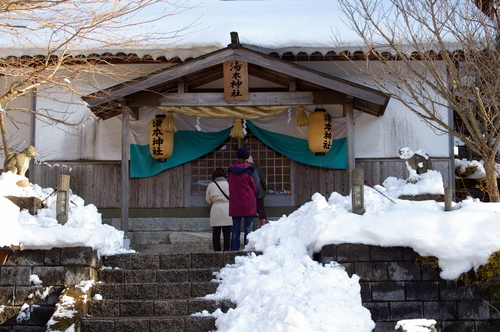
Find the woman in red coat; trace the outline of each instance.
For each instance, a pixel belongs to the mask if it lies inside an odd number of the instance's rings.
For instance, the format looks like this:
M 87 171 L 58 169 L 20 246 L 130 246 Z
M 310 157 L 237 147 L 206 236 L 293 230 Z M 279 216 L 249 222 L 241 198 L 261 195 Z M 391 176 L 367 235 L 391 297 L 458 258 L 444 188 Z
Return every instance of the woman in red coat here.
M 250 155 L 249 149 L 245 147 L 240 147 L 237 152 L 238 161 L 229 168 L 228 173 L 228 179 L 230 195 L 229 204 L 229 214 L 232 218 L 233 222 L 231 242 L 231 250 L 236 251 L 240 250 L 241 217 L 244 221 L 244 244 L 248 244 L 247 235 L 252 231 L 253 219 L 257 214 L 257 205 L 258 187 L 259 179 L 257 173 L 254 168 L 247 160 Z

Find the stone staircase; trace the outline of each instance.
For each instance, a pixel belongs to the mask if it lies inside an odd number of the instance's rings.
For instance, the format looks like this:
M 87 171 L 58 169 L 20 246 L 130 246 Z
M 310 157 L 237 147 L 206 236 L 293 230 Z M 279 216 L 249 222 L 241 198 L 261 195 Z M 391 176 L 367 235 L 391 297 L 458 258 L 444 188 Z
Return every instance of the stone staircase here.
M 125 331 L 152 332 L 199 332 L 216 330 L 215 319 L 210 315 L 192 315 L 206 311 L 211 314 L 219 307 L 224 313 L 235 305 L 226 300 L 218 302 L 201 298 L 208 294 L 213 294 L 219 285 L 213 281 L 214 277 L 213 273 L 228 264 L 233 264 L 236 256 L 249 254 L 241 250 L 240 252 L 158 253 L 146 253 L 126 254 L 103 257 L 103 268 L 98 272 L 99 281 L 93 288 L 93 297 L 88 302 L 88 314 L 82 321 L 81 332 L 121 332 Z
M 134 250 L 141 253 L 167 253 L 190 252 L 213 252 L 212 237 L 212 228 L 209 224 L 209 218 L 132 218 L 129 220 L 130 228 L 128 235 L 130 242 L 130 249 Z M 103 219 L 103 222 L 111 225 L 116 228 L 120 229 L 119 220 Z M 253 230 L 257 230 L 260 226 L 258 218 L 254 218 Z M 243 244 L 243 231 L 239 240 Z

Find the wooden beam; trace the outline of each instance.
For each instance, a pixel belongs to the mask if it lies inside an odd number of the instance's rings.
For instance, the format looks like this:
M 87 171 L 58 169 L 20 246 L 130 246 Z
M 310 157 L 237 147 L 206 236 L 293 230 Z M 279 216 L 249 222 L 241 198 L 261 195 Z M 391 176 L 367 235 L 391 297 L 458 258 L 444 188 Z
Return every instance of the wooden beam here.
M 155 73 L 118 85 L 81 98 L 91 106 L 99 105 L 118 98 L 142 91 L 166 82 L 171 81 L 196 72 L 206 70 L 211 67 L 218 65 L 222 68 L 222 63 L 232 60 L 235 60 L 234 49 L 223 49 L 223 50 L 209 54 L 179 65 L 167 68 Z
M 277 60 L 246 49 L 235 49 L 232 57 L 239 60 L 246 61 L 255 65 L 259 66 L 281 73 L 293 76 L 297 79 L 303 80 L 314 84 L 358 98 L 369 100 L 374 103 L 380 105 L 385 105 L 389 97 L 385 94 L 379 91 L 341 78 L 333 77 L 323 73 L 310 70 L 308 68 L 284 61 L 277 61 Z
M 131 107 L 130 115 L 134 120 L 138 120 L 139 118 L 139 107 L 133 107 L 132 109 Z
M 341 105 L 345 104 L 346 100 L 346 95 L 342 93 L 335 91 L 315 91 L 313 92 L 314 100 L 314 104 L 337 104 Z
M 124 233 L 124 245 L 126 249 L 129 249 L 130 240 L 128 232 L 129 228 L 129 203 L 130 195 L 129 172 L 130 147 L 129 144 L 129 130 L 130 132 L 129 123 L 129 110 L 124 107 L 122 115 L 122 148 L 121 171 L 121 228 Z
M 186 92 L 188 88 L 185 79 L 180 78 L 179 80 L 178 78 L 178 93 L 184 93 Z
M 259 106 L 288 105 L 309 105 L 314 104 L 313 94 L 310 92 L 274 92 L 270 93 L 264 92 L 251 92 L 247 101 L 239 102 L 228 102 L 224 101 L 224 93 L 180 93 L 164 94 L 162 98 L 160 98 L 160 106 L 192 106 L 190 107 L 203 106 Z
M 354 130 L 354 126 L 353 103 L 353 98 L 349 95 L 346 100 L 346 104 L 344 106 L 344 116 L 346 117 L 347 133 L 347 139 L 348 161 L 348 166 L 349 172 L 356 167 L 355 163 L 354 144 L 354 136 L 355 138 Z
M 137 107 L 148 106 L 152 106 L 152 107 L 160 105 L 160 99 L 161 95 L 157 93 L 149 92 L 140 92 L 129 96 L 129 98 L 126 103 L 127 106 L 131 108 Z
M 233 49 L 229 48 L 205 55 L 185 63 L 162 70 L 153 74 L 142 77 L 126 83 L 115 86 L 110 88 L 82 98 L 88 103 L 90 107 L 98 105 L 154 87 L 180 78 L 194 73 L 206 71 L 209 68 L 214 68 L 218 66 L 222 69 L 223 62 L 238 60 L 247 62 L 253 65 L 262 67 L 285 76 L 289 76 L 299 80 L 303 80 L 319 86 L 361 99 L 367 100 L 377 105 L 386 105 L 389 96 L 377 90 L 350 81 L 314 71 L 298 65 L 263 55 L 257 52 L 242 48 Z

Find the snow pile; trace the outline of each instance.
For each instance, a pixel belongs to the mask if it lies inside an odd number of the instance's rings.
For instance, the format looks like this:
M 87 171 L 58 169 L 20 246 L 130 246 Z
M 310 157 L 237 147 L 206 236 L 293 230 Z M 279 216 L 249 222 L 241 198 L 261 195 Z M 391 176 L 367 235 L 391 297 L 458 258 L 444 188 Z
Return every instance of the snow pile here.
M 111 255 L 117 253 L 124 252 L 123 245 L 123 232 L 103 223 L 96 207 L 92 204 L 86 205 L 83 199 L 76 195 L 70 195 L 70 208 L 68 220 L 63 226 L 56 221 L 56 196 L 53 189 L 49 188 L 44 189 L 37 185 L 31 184 L 27 187 L 21 187 L 16 184 L 19 180 L 28 180 L 24 177 L 8 172 L 0 174 L 0 208 L 2 212 L 1 221 L 3 229 L 0 235 L 0 247 L 23 244 L 25 249 L 50 249 L 56 247 L 65 247 L 88 246 L 97 251 L 98 255 Z M 37 215 L 30 215 L 27 210 L 20 211 L 16 205 L 3 196 L 36 197 L 43 201 L 45 208 L 39 209 Z
M 454 204 L 452 211 L 444 212 L 444 203 L 433 201 L 412 201 L 387 198 L 398 197 L 402 192 L 423 193 L 443 191 L 441 173 L 430 171 L 419 177 L 423 180 L 415 183 L 389 179 L 390 187 L 365 188 L 365 212 L 362 216 L 352 213 L 351 198 L 334 192 L 328 199 L 318 193 L 314 194 L 310 201 L 288 216 L 284 216 L 249 234 L 249 244 L 244 249 L 262 251 L 261 256 L 252 254 L 247 257 L 239 257 L 234 264 L 225 266 L 216 276 L 220 284 L 215 294 L 206 297 L 213 299 L 230 298 L 238 306 L 224 314 L 218 310 L 214 314 L 218 331 L 227 332 L 238 330 L 259 330 L 288 331 L 371 331 L 374 325 L 368 312 L 362 307 L 357 276 L 349 277 L 342 267 L 334 261 L 324 266 L 312 260 L 313 254 L 320 251 L 323 246 L 331 244 L 354 243 L 387 247 L 396 246 L 411 247 L 422 256 L 433 256 L 438 258 L 442 279 L 455 280 L 462 274 L 485 264 L 492 253 L 500 250 L 500 224 L 497 220 L 500 213 L 500 204 L 470 199 Z
M 491 254 L 500 250 L 500 224 L 498 220 L 500 213 L 500 203 L 484 203 L 470 198 L 454 205 L 452 211 L 444 212 L 444 203 L 433 201 L 411 201 L 396 199 L 403 193 L 437 193 L 443 190 L 440 172 L 431 171 L 419 176 L 418 182 L 390 178 L 384 181 L 384 186 L 364 187 L 365 214 L 361 215 L 352 213 L 351 197 L 333 193 L 328 199 L 316 192 L 311 200 L 292 213 L 268 224 L 248 235 L 249 243 L 245 249 L 261 251 L 261 255 L 250 255 L 238 258 L 234 264 L 225 267 L 215 276 L 220 283 L 216 293 L 207 297 L 214 299 L 231 299 L 238 306 L 224 314 L 218 310 L 214 314 L 219 332 L 258 330 L 287 331 L 338 331 L 371 332 L 374 326 L 369 312 L 361 303 L 359 279 L 356 275 L 349 277 L 342 266 L 333 262 L 324 266 L 312 259 L 314 253 L 319 252 L 323 246 L 331 244 L 354 243 L 387 247 L 396 246 L 411 247 L 422 256 L 438 257 L 442 279 L 455 280 L 463 273 L 486 264 Z M 27 249 L 78 246 L 91 246 L 104 256 L 123 252 L 123 232 L 103 224 L 95 206 L 85 204 L 79 196 L 71 195 L 71 207 L 69 220 L 64 226 L 55 221 L 55 197 L 52 189 L 43 189 L 35 185 L 20 189 L 15 183 L 20 179 L 11 173 L 5 173 L 0 176 L 0 189 L 2 195 L 17 194 L 23 196 L 35 195 L 47 203 L 47 208 L 39 210 L 37 216 L 32 216 L 26 211 L 21 211 L 8 200 L 0 195 L 1 223 L 4 228 L 1 237 L 3 245 L 24 243 Z M 197 315 L 212 315 L 206 312 Z M 61 309 L 63 318 L 66 313 Z M 32 282 L 38 282 L 34 276 Z
M 213 314 L 217 319 L 216 324 L 219 332 L 236 330 L 243 331 L 285 331 L 289 332 L 310 331 L 372 331 L 375 325 L 368 310 L 362 306 L 360 292 L 359 277 L 355 275 L 349 277 L 342 266 L 333 262 L 329 265 L 323 266 L 309 257 L 298 239 L 288 238 L 287 242 L 259 256 L 253 254 L 247 257 L 237 257 L 236 264 L 223 269 L 217 276 L 223 281 L 215 294 L 206 297 L 213 299 L 230 299 L 238 306 L 224 314 L 219 309 Z M 297 245 L 298 251 L 286 252 Z
M 471 160 L 464 159 L 460 160 L 455 158 L 455 168 L 457 172 L 464 178 L 472 178 L 476 179 L 485 178 L 486 174 L 483 161 Z M 497 169 L 498 167 L 500 165 L 497 165 Z M 498 172 L 500 169 L 498 169 L 497 174 Z
M 478 200 L 468 199 L 454 205 L 452 211 L 444 212 L 444 203 L 433 201 L 411 201 L 395 199 L 391 201 L 373 189 L 365 187 L 365 206 L 366 212 L 362 215 L 351 213 L 351 199 L 334 192 L 328 200 L 318 193 L 312 197 L 312 201 L 305 204 L 293 213 L 254 232 L 249 235 L 250 247 L 265 252 L 276 246 L 283 246 L 291 238 L 298 238 L 295 242 L 301 244 L 303 249 L 310 255 L 321 250 L 323 246 L 330 244 L 357 243 L 387 247 L 396 246 L 404 246 L 411 247 L 422 256 L 433 256 L 438 257 L 442 279 L 456 279 L 463 273 L 485 264 L 492 253 L 500 250 L 498 239 L 500 235 L 500 225 L 497 221 L 500 213 L 500 203 L 483 203 Z M 297 253 L 298 247 L 288 249 Z
M 6 198 L 0 195 L 0 208 L 2 212 L 2 215 L 0 219 L 3 230 L 0 234 L 0 247 L 14 245 L 19 245 L 22 231 L 22 229 L 18 221 L 19 217 L 19 209 L 16 205 Z
M 486 177 L 486 173 L 483 160 L 470 160 L 464 159 L 460 160 L 455 158 L 455 168 L 457 173 L 459 173 L 462 178 L 481 179 Z M 495 164 L 496 168 L 497 178 L 500 178 L 500 164 Z
M 444 186 L 441 174 L 440 172 L 434 170 L 430 170 L 423 174 L 415 175 L 407 180 L 401 179 L 394 177 L 388 177 L 383 183 L 383 187 L 375 186 L 376 189 L 385 192 L 386 196 L 397 198 L 403 195 L 412 195 L 412 196 L 424 194 L 431 194 L 444 195 Z

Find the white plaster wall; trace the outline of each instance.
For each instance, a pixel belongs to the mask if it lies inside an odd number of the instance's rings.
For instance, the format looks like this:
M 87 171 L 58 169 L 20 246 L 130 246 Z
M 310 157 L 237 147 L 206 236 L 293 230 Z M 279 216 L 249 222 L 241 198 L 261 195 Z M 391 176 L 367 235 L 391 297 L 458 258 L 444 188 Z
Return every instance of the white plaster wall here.
M 45 161 L 58 160 L 94 159 L 95 153 L 94 153 L 96 141 L 96 130 L 99 125 L 97 119 L 91 114 L 78 96 L 67 92 L 57 93 L 56 100 L 39 97 L 37 100 L 37 108 L 39 112 L 46 110 L 59 119 L 76 124 L 73 126 L 61 124 L 47 123 L 38 117 L 37 123 L 35 141 L 39 155 L 38 159 Z
M 96 135 L 98 144 L 96 145 L 95 158 L 97 160 L 121 160 L 122 154 L 121 147 L 122 141 L 122 116 L 120 115 L 104 121 L 100 120 L 96 130 Z
M 37 97 L 37 108 L 39 112 L 48 111 L 55 117 L 77 125 L 70 126 L 45 122 L 39 118 L 36 125 L 36 146 L 39 153 L 38 159 L 49 164 L 53 161 L 76 160 L 121 160 L 121 132 L 122 124 L 120 116 L 105 120 L 99 119 L 94 116 L 83 102 L 79 96 L 73 93 L 59 89 L 46 91 Z M 87 94 L 154 71 L 166 65 L 154 65 L 149 64 L 137 66 L 122 66 L 123 72 L 119 74 L 119 78 L 110 76 L 89 74 L 87 80 L 73 82 L 76 89 Z
M 354 129 L 355 134 L 354 143 L 355 154 L 356 158 L 389 158 L 398 157 L 398 150 L 402 147 L 408 147 L 414 151 L 422 149 L 428 152 L 431 157 L 448 157 L 450 153 L 450 146 L 448 135 L 438 134 L 420 119 L 411 111 L 399 101 L 391 99 L 383 116 L 378 118 L 368 114 L 363 113 L 356 117 Z M 362 80 L 358 77 L 349 76 L 338 65 L 348 66 L 351 65 L 347 62 L 301 62 L 298 64 L 345 79 L 351 80 L 358 79 L 360 83 Z M 446 119 L 448 119 L 448 109 L 444 108 L 440 108 L 440 114 Z

